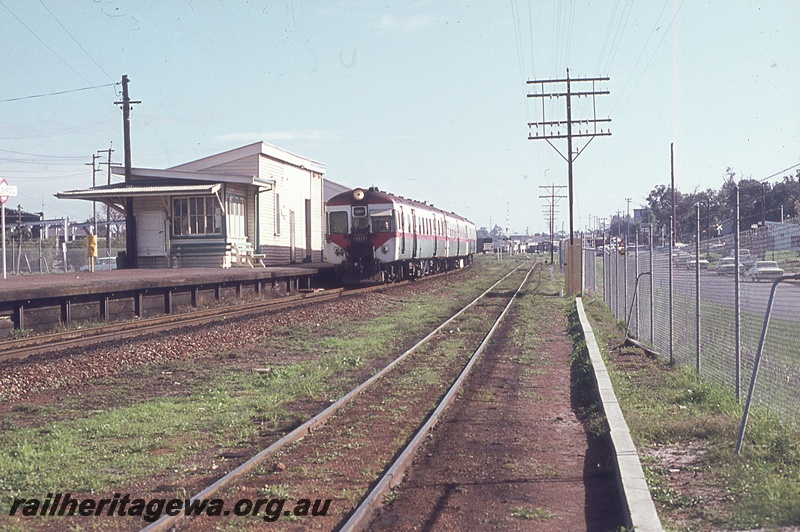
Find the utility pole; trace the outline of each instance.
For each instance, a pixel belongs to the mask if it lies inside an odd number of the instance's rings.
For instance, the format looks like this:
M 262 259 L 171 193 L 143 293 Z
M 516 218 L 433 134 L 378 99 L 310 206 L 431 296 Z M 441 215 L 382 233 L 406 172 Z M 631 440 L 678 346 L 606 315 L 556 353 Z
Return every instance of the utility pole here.
M 101 153 L 106 154 L 106 161 L 98 164 L 107 165 L 107 185 L 111 185 L 111 177 L 112 153 L 116 150 L 113 150 L 113 141 L 111 140 L 109 149 L 105 150 L 98 150 L 97 153 L 99 154 Z
M 556 186 L 555 184 L 548 186 L 539 186 L 540 189 L 549 190 L 549 195 L 540 195 L 539 198 L 547 200 L 547 207 L 549 207 L 549 213 L 547 213 L 549 221 L 550 239 L 550 263 L 553 264 L 553 246 L 555 215 L 555 208 L 559 199 L 567 198 L 565 197 L 567 196 L 556 194 L 567 187 L 563 185 Z
M 92 163 L 84 163 L 88 166 L 92 166 L 92 187 L 95 188 L 96 186 L 96 173 L 101 170 L 97 166 L 96 162 L 100 157 L 98 154 L 92 154 Z M 96 201 L 92 201 L 93 207 L 93 234 L 96 235 L 98 234 L 97 223 L 97 216 Z
M 627 254 L 627 249 L 630 238 L 630 206 L 631 198 L 627 197 L 629 198 L 625 198 L 627 205 L 626 228 L 626 236 L 625 240 L 626 246 L 626 252 Z
M 106 153 L 106 161 L 99 164 L 107 165 L 107 185 L 111 185 L 111 173 L 113 146 L 113 142 L 111 140 L 109 150 L 98 150 L 97 154 L 102 153 Z M 108 204 L 106 204 L 106 256 L 110 256 L 110 239 L 111 235 L 110 228 L 111 223 L 110 216 L 110 208 Z
M 132 185 L 132 172 L 131 153 L 130 130 L 130 115 L 131 105 L 141 103 L 141 101 L 131 101 L 129 95 L 128 86 L 129 80 L 127 75 L 123 75 L 122 79 L 123 95 L 122 100 L 114 103 L 118 105 L 122 105 L 123 117 L 124 147 L 124 161 L 125 183 L 126 187 Z M 136 245 L 136 235 L 135 218 L 133 214 L 133 197 L 127 197 L 125 203 L 126 231 L 126 253 L 127 263 L 126 267 L 137 268 Z
M 577 250 L 573 249 L 574 245 L 574 222 L 573 209 L 574 203 L 573 162 L 596 136 L 611 136 L 610 130 L 598 129 L 598 124 L 610 123 L 610 118 L 597 118 L 596 96 L 611 93 L 607 90 L 597 90 L 595 84 L 599 82 L 608 82 L 610 78 L 592 78 L 572 79 L 567 68 L 565 79 L 530 80 L 526 83 L 534 85 L 533 93 L 528 94 L 528 98 L 539 98 L 541 102 L 541 120 L 528 123 L 529 128 L 535 128 L 529 134 L 528 140 L 544 139 L 568 163 L 569 229 L 569 248 L 567 254 L 567 269 L 566 290 L 569 295 L 577 294 L 581 289 L 580 265 L 582 258 L 580 246 Z M 592 97 L 592 118 L 573 120 L 572 111 L 572 97 Z M 549 120 L 546 114 L 545 99 L 566 98 L 566 120 Z M 572 92 L 572 83 L 591 83 L 591 90 Z M 551 141 L 565 138 L 567 142 L 566 157 Z M 577 149 L 573 150 L 573 140 L 577 138 L 588 138 L 585 144 Z M 562 92 L 557 88 L 565 85 L 566 90 Z M 566 127 L 566 133 L 562 128 Z
M 674 151 L 673 149 L 674 143 L 670 143 L 670 147 L 671 183 L 671 210 L 670 233 L 670 247 L 674 246 L 675 242 L 675 234 L 677 230 L 676 208 L 675 187 L 674 164 Z M 670 249 L 670 253 L 672 253 L 672 249 Z M 670 261 L 672 261 L 672 257 L 670 257 Z

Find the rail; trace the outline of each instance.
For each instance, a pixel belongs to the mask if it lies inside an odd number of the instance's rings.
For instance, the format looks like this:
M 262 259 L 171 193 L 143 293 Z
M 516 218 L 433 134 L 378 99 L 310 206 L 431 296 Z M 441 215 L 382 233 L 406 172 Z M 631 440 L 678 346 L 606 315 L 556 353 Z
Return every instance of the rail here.
M 343 531 L 360 531 L 366 528 L 383 498 L 390 490 L 401 482 L 405 472 L 411 464 L 416 453 L 457 395 L 476 362 L 484 350 L 528 279 L 533 269 L 527 272 L 524 279 L 511 298 L 461 373 L 437 407 L 396 460 L 387 470 L 373 489 L 362 502 L 342 528 Z
M 197 501 L 208 498 L 218 491 L 254 469 L 265 460 L 289 444 L 300 440 L 323 425 L 341 409 L 359 395 L 378 381 L 403 361 L 428 342 L 463 313 L 476 304 L 502 282 L 520 268 L 515 268 L 509 272 L 423 338 L 376 373 L 353 389 L 327 408 L 267 447 L 193 497 L 190 501 Z M 142 532 L 152 532 L 168 530 L 183 518 L 183 514 L 165 516 L 143 529 Z

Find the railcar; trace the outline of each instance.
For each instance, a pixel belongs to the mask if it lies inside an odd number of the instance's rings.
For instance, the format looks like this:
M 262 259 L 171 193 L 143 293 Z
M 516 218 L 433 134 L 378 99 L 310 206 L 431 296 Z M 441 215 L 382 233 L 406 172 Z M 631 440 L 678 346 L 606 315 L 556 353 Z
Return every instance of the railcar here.
M 327 222 L 326 241 L 328 261 L 336 265 L 339 278 L 346 283 L 366 280 L 390 282 L 421 277 L 430 274 L 464 267 L 471 263 L 476 249 L 476 231 L 473 223 L 457 214 L 439 209 L 431 205 L 371 188 L 359 188 L 336 195 L 327 202 L 326 211 Z

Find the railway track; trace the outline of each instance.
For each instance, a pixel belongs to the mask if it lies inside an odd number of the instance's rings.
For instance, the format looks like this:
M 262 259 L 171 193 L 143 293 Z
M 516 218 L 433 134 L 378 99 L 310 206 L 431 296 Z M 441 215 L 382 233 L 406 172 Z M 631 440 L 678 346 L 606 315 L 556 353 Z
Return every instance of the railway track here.
M 188 327 L 200 326 L 222 320 L 229 320 L 261 313 L 274 312 L 303 305 L 324 302 L 343 297 L 356 296 L 370 292 L 384 290 L 407 284 L 409 280 L 396 283 L 351 289 L 340 288 L 307 293 L 281 298 L 242 304 L 228 307 L 222 307 L 118 323 L 4 341 L 0 346 L 0 362 L 13 359 L 23 359 L 34 355 L 72 348 L 98 344 L 111 340 L 131 338 Z
M 420 442 L 424 440 L 436 422 L 453 399 L 481 353 L 485 348 L 522 287 L 527 281 L 532 270 L 528 270 L 522 281 L 511 288 L 498 289 L 499 285 L 508 284 L 511 276 L 525 273 L 517 268 L 502 278 L 418 342 L 379 371 L 321 412 L 267 447 L 193 497 L 191 501 L 199 501 L 220 495 L 233 484 L 247 484 L 246 478 L 268 459 L 273 459 L 288 449 L 290 444 L 321 432 L 322 427 L 335 418 L 338 425 L 351 423 L 352 419 L 363 421 L 367 416 L 363 412 L 382 402 L 380 393 L 397 388 L 399 382 L 416 372 L 440 372 L 448 390 L 443 397 L 439 386 L 432 386 L 433 406 L 422 404 L 420 417 L 409 415 L 409 422 L 415 425 L 408 430 L 415 435 L 402 451 L 388 451 L 391 455 L 399 455 L 370 493 L 355 510 L 348 509 L 349 520 L 343 525 L 345 529 L 354 530 L 363 528 L 386 492 L 402 478 L 402 473 Z M 483 321 L 490 314 L 491 327 L 478 335 L 476 349 L 470 348 L 468 359 L 459 353 L 457 364 L 435 353 L 437 343 L 446 342 L 459 327 L 458 323 L 466 324 L 480 316 Z M 149 531 L 166 530 L 179 526 L 183 514 L 164 517 L 143 530 Z M 189 526 L 193 529 L 204 524 L 195 521 Z M 422 360 L 433 365 L 421 369 Z M 424 394 L 420 394 L 410 402 L 414 403 Z M 212 527 L 220 522 L 216 519 L 213 524 L 205 523 Z

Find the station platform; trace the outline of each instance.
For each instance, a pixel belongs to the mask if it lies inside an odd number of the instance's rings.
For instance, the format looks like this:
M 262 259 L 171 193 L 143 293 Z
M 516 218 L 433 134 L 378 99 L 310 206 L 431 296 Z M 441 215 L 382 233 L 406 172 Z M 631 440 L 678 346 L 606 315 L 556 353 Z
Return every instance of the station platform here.
M 196 306 L 203 298 L 223 299 L 229 297 L 241 297 L 248 294 L 261 295 L 265 292 L 282 295 L 309 288 L 327 273 L 331 273 L 336 266 L 326 263 L 304 263 L 285 266 L 248 268 L 127 269 L 105 271 L 44 274 L 8 275 L 7 279 L 0 279 L 0 338 L 14 329 L 46 330 L 80 320 L 106 321 L 133 318 L 172 312 L 175 305 Z

